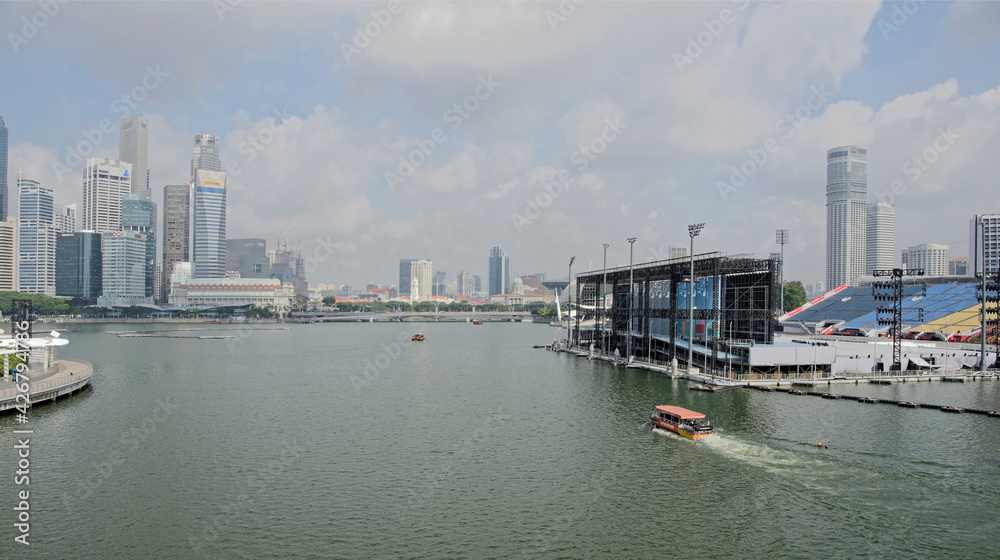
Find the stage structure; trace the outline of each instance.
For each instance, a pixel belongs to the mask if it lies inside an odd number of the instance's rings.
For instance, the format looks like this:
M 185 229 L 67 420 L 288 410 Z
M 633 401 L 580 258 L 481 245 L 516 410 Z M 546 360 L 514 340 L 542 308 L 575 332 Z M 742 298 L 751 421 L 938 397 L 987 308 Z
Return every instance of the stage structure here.
M 624 359 L 629 346 L 628 333 L 632 332 L 631 349 L 635 358 L 653 363 L 687 362 L 689 348 L 693 348 L 693 364 L 707 371 L 719 372 L 748 362 L 749 348 L 756 344 L 773 344 L 780 292 L 778 259 L 758 259 L 748 255 L 726 256 L 714 252 L 694 256 L 693 281 L 690 258 L 684 257 L 607 269 L 607 289 L 612 295 L 611 306 L 605 310 L 607 322 L 604 328 L 609 353 L 618 348 Z M 580 347 L 599 346 L 601 338 L 600 318 L 602 314 L 599 295 L 605 272 L 601 269 L 580 274 L 576 277 L 578 310 L 575 322 L 575 339 Z M 694 345 L 689 347 L 689 297 L 692 283 L 694 287 L 693 307 Z

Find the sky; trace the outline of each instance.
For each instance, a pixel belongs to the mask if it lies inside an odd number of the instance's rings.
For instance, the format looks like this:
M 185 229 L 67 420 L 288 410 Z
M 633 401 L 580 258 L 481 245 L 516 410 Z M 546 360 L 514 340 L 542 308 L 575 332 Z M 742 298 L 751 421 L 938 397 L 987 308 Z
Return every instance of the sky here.
M 953 256 L 967 256 L 969 220 L 974 214 L 1000 212 L 996 167 L 1000 136 L 1000 2 L 604 2 L 573 0 L 558 2 L 62 2 L 0 2 L 0 113 L 10 130 L 9 184 L 19 170 L 54 190 L 57 204 L 81 202 L 83 157 L 118 157 L 117 120 L 138 112 L 149 120 L 149 170 L 155 200 L 161 201 L 163 186 L 188 182 L 194 135 L 217 134 L 228 179 L 228 238 L 262 237 L 272 250 L 280 239 L 303 251 L 310 284 L 396 284 L 400 258 L 427 258 L 452 281 L 462 269 L 486 278 L 490 247 L 503 247 L 514 275 L 541 273 L 564 279 L 571 256 L 576 256 L 573 273 L 602 268 L 606 242 L 608 267 L 628 265 L 631 248 L 634 263 L 667 258 L 669 246 L 688 246 L 687 224 L 705 222 L 694 252 L 751 253 L 763 258 L 776 251 L 775 229 L 787 229 L 785 280 L 824 280 L 826 150 L 851 143 L 868 149 L 868 199 L 896 205 L 896 251 L 921 243 L 947 243 Z

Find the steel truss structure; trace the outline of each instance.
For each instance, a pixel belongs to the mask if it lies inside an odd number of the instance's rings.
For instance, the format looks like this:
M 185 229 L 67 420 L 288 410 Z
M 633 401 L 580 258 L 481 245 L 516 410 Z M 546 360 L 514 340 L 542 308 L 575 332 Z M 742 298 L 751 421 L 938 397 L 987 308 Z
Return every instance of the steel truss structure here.
M 872 296 L 877 301 L 886 301 L 892 304 L 888 306 L 881 306 L 876 309 L 877 318 L 876 322 L 878 326 L 889 326 L 892 336 L 892 363 L 890 367 L 891 372 L 901 370 L 901 345 L 903 314 L 902 304 L 903 294 L 903 276 L 924 276 L 924 269 L 896 269 L 872 270 L 873 277 L 889 277 L 889 281 L 877 281 L 872 283 Z M 908 308 L 907 312 L 916 313 L 918 323 L 923 323 L 923 308 Z M 926 292 L 926 286 L 924 286 L 924 295 Z
M 687 292 L 691 285 L 690 256 L 608 269 L 606 292 L 613 294 L 611 306 L 605 309 L 608 348 L 625 349 L 631 331 L 633 354 L 638 358 L 654 362 L 677 359 L 686 360 L 686 347 L 678 350 L 678 339 L 686 341 L 689 314 Z M 726 363 L 716 363 L 720 349 L 726 349 L 731 341 L 739 341 L 742 345 L 773 343 L 779 296 L 779 263 L 777 259 L 757 259 L 750 256 L 727 257 L 714 252 L 694 256 L 694 285 L 700 301 L 710 300 L 711 307 L 693 309 L 695 323 L 712 324 L 711 332 L 696 333 L 695 340 L 711 350 L 710 358 L 705 359 L 705 367 L 714 370 L 725 367 Z M 599 346 L 602 329 L 600 293 L 605 270 L 581 273 L 576 277 L 578 309 L 575 327 L 580 347 L 592 343 Z M 630 310 L 634 324 L 629 328 Z

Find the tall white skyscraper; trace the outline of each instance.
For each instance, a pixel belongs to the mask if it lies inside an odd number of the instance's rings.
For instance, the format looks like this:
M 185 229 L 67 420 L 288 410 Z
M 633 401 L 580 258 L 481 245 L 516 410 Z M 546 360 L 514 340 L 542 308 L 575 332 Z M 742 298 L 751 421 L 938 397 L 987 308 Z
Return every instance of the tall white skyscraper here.
M 145 269 L 147 241 L 145 235 L 138 232 L 106 232 L 102 234 L 102 294 L 98 299 L 98 305 L 130 305 L 142 303 L 152 303 L 153 299 L 146 295 L 146 276 Z
M 9 212 L 8 205 L 8 140 L 8 129 L 4 122 L 2 116 L 0 116 L 0 221 L 6 220 Z
M 138 192 L 149 188 L 148 165 L 148 121 L 140 114 L 136 114 L 120 121 L 119 161 L 132 164 L 130 192 Z
M 877 202 L 868 205 L 867 209 L 866 254 L 866 266 L 863 274 L 870 275 L 875 270 L 884 270 L 894 268 L 895 258 L 895 218 L 893 205 L 882 202 Z
M 866 164 L 867 160 L 867 149 L 856 146 L 842 146 L 828 150 L 827 159 L 827 244 L 826 283 L 829 290 L 844 284 L 854 284 L 859 276 L 864 273 L 866 261 L 867 195 Z
M 121 206 L 122 196 L 131 193 L 132 164 L 116 160 L 88 158 L 84 174 L 83 195 L 83 230 L 99 233 L 119 231 L 121 225 Z
M 219 152 L 219 138 L 216 136 L 203 134 L 194 136 L 194 143 L 193 156 L 191 166 L 191 180 L 193 183 L 195 176 L 196 169 L 203 169 L 211 171 L 222 171 L 221 162 Z
M 226 172 L 196 169 L 192 195 L 193 201 L 193 229 L 192 244 L 193 278 L 221 278 L 225 276 L 226 251 Z
M 969 276 L 982 274 L 985 262 L 985 271 L 991 275 L 996 273 L 1000 264 L 1000 214 L 975 215 L 970 221 L 969 232 L 969 263 L 968 272 Z M 985 227 L 981 230 L 978 224 L 981 218 Z M 985 229 L 985 245 L 983 237 L 983 229 Z M 985 259 L 983 249 L 985 246 Z
M 54 226 L 57 233 L 72 233 L 78 230 L 76 228 L 77 220 L 76 215 L 78 206 L 74 203 L 66 206 L 54 204 Z
M 40 293 L 55 297 L 55 273 L 56 233 L 53 221 L 53 190 L 40 185 L 38 181 L 19 175 L 18 180 L 18 283 L 18 291 L 29 293 Z
M 937 244 L 923 244 L 909 247 L 902 252 L 902 264 L 904 269 L 924 269 L 924 276 L 941 276 L 949 274 L 949 246 Z

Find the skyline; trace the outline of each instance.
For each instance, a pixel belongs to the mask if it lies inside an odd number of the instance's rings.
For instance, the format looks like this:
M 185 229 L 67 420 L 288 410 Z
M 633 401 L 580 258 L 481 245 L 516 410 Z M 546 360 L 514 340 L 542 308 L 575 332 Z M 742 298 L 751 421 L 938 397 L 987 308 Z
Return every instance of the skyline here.
M 604 242 L 608 244 L 608 267 L 628 264 L 627 237 L 636 236 L 635 262 L 667 258 L 668 246 L 687 246 L 686 224 L 706 222 L 694 252 L 754 253 L 761 258 L 776 250 L 774 229 L 789 229 L 785 279 L 812 283 L 825 278 L 825 154 L 833 146 L 858 145 L 868 149 L 868 202 L 887 201 L 896 207 L 896 263 L 905 247 L 928 243 L 948 244 L 954 257 L 968 254 L 968 221 L 975 213 L 996 213 L 997 197 L 989 157 L 1000 142 L 999 40 L 989 34 L 1000 25 L 1000 3 L 854 3 L 760 4 L 725 2 L 640 4 L 554 3 L 406 4 L 65 4 L 28 38 L 23 25 L 41 9 L 36 3 L 3 4 L 0 21 L 10 22 L 0 57 L 11 79 L 0 86 L 0 114 L 10 131 L 9 185 L 18 168 L 54 191 L 56 204 L 81 203 L 83 164 L 70 165 L 75 148 L 92 146 L 91 157 L 118 159 L 119 119 L 140 113 L 149 121 L 149 185 L 161 209 L 163 186 L 187 182 L 193 136 L 218 135 L 227 183 L 227 238 L 293 238 L 315 262 L 310 283 L 391 284 L 400 258 L 427 257 L 440 270 L 486 275 L 489 249 L 499 245 L 515 262 L 510 276 L 539 272 L 560 278 L 571 255 L 578 255 L 577 272 L 600 269 Z M 113 16 L 118 32 L 104 36 L 90 30 Z M 200 41 L 178 41 L 171 30 L 181 25 Z

